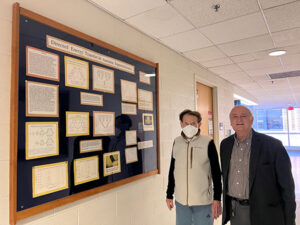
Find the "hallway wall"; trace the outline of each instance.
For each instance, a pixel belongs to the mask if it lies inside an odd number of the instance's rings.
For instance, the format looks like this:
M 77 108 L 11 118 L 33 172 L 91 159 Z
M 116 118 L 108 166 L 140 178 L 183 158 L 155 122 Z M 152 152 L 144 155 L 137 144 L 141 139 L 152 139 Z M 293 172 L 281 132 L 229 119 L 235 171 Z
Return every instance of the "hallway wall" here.
M 179 134 L 180 130 L 178 115 L 185 108 L 195 109 L 195 77 L 207 82 L 216 88 L 217 108 L 215 115 L 217 123 L 222 121 L 226 128 L 230 130 L 228 118 L 229 111 L 233 105 L 233 92 L 246 97 L 251 97 L 231 84 L 198 66 L 170 49 L 112 17 L 108 14 L 96 8 L 85 0 L 45 0 L 41 1 L 31 0 L 21 0 L 20 6 L 57 21 L 101 40 L 151 61 L 159 63 L 160 72 L 159 83 L 160 110 L 161 156 L 161 174 L 149 177 L 78 201 L 43 213 L 18 222 L 18 224 L 31 225 L 148 225 L 160 225 L 175 224 L 175 211 L 169 212 L 165 205 L 165 191 L 167 183 L 167 176 L 173 139 Z M 9 142 L 10 98 L 11 42 L 12 8 L 13 0 L 0 0 L 0 7 L 0 95 L 0 182 L 0 225 L 9 225 Z M 219 133 L 218 137 L 219 141 L 224 137 L 224 133 Z

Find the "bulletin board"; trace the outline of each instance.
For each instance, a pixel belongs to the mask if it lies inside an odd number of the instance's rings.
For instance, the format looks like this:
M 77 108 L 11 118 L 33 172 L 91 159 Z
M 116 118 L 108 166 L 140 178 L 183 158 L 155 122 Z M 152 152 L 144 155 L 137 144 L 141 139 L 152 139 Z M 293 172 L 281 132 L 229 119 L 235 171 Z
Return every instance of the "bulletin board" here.
M 11 134 L 10 201 L 10 223 L 15 224 L 18 220 L 139 179 L 159 173 L 158 75 L 158 64 L 146 60 L 23 8 L 16 2 L 13 7 L 12 79 L 11 98 Z

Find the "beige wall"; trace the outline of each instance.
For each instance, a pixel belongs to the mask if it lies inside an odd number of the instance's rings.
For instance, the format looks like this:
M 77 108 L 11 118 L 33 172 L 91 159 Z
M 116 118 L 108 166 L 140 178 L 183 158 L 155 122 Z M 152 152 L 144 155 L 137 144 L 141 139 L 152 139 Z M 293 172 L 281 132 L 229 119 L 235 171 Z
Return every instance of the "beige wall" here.
M 215 88 L 217 110 L 215 112 L 215 121 L 228 125 L 228 114 L 233 104 L 233 95 L 234 88 L 231 84 L 205 70 L 150 38 L 115 19 L 106 13 L 96 8 L 85 0 L 25 0 L 20 2 L 21 6 L 50 18 L 101 40 L 121 48 L 146 59 L 160 64 L 160 92 L 161 150 L 161 174 L 146 178 L 67 205 L 18 222 L 18 224 L 35 225 L 144 225 L 160 225 L 175 224 L 175 213 L 167 210 L 165 204 L 165 193 L 172 141 L 180 132 L 178 117 L 179 112 L 186 108 L 195 109 L 195 80 L 204 81 Z M 0 225 L 8 225 L 9 189 L 9 128 L 10 88 L 10 58 L 12 11 L 13 0 L 0 0 L 0 74 L 1 78 L 0 85 L 0 179 Z M 217 138 L 221 140 L 224 136 L 220 133 Z

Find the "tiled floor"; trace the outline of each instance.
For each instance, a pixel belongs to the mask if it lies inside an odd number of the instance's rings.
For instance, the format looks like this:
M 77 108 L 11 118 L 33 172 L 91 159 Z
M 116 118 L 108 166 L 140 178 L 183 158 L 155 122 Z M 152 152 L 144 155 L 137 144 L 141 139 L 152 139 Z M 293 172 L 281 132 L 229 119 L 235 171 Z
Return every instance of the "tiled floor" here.
M 292 171 L 294 179 L 295 185 L 295 189 L 297 205 L 296 218 L 296 224 L 300 225 L 300 151 L 298 152 L 289 152 L 290 157 L 292 165 Z

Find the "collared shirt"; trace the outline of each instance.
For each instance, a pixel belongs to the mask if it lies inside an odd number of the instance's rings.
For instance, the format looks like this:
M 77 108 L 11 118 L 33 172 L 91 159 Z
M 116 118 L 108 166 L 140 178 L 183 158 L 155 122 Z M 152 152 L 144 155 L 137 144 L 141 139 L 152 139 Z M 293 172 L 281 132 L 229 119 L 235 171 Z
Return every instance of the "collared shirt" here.
M 249 169 L 250 155 L 251 147 L 252 133 L 252 129 L 246 139 L 242 142 L 238 141 L 238 139 L 234 135 L 235 139 L 234 144 L 232 151 L 231 159 L 230 164 L 228 184 L 228 195 L 240 199 L 249 199 Z

